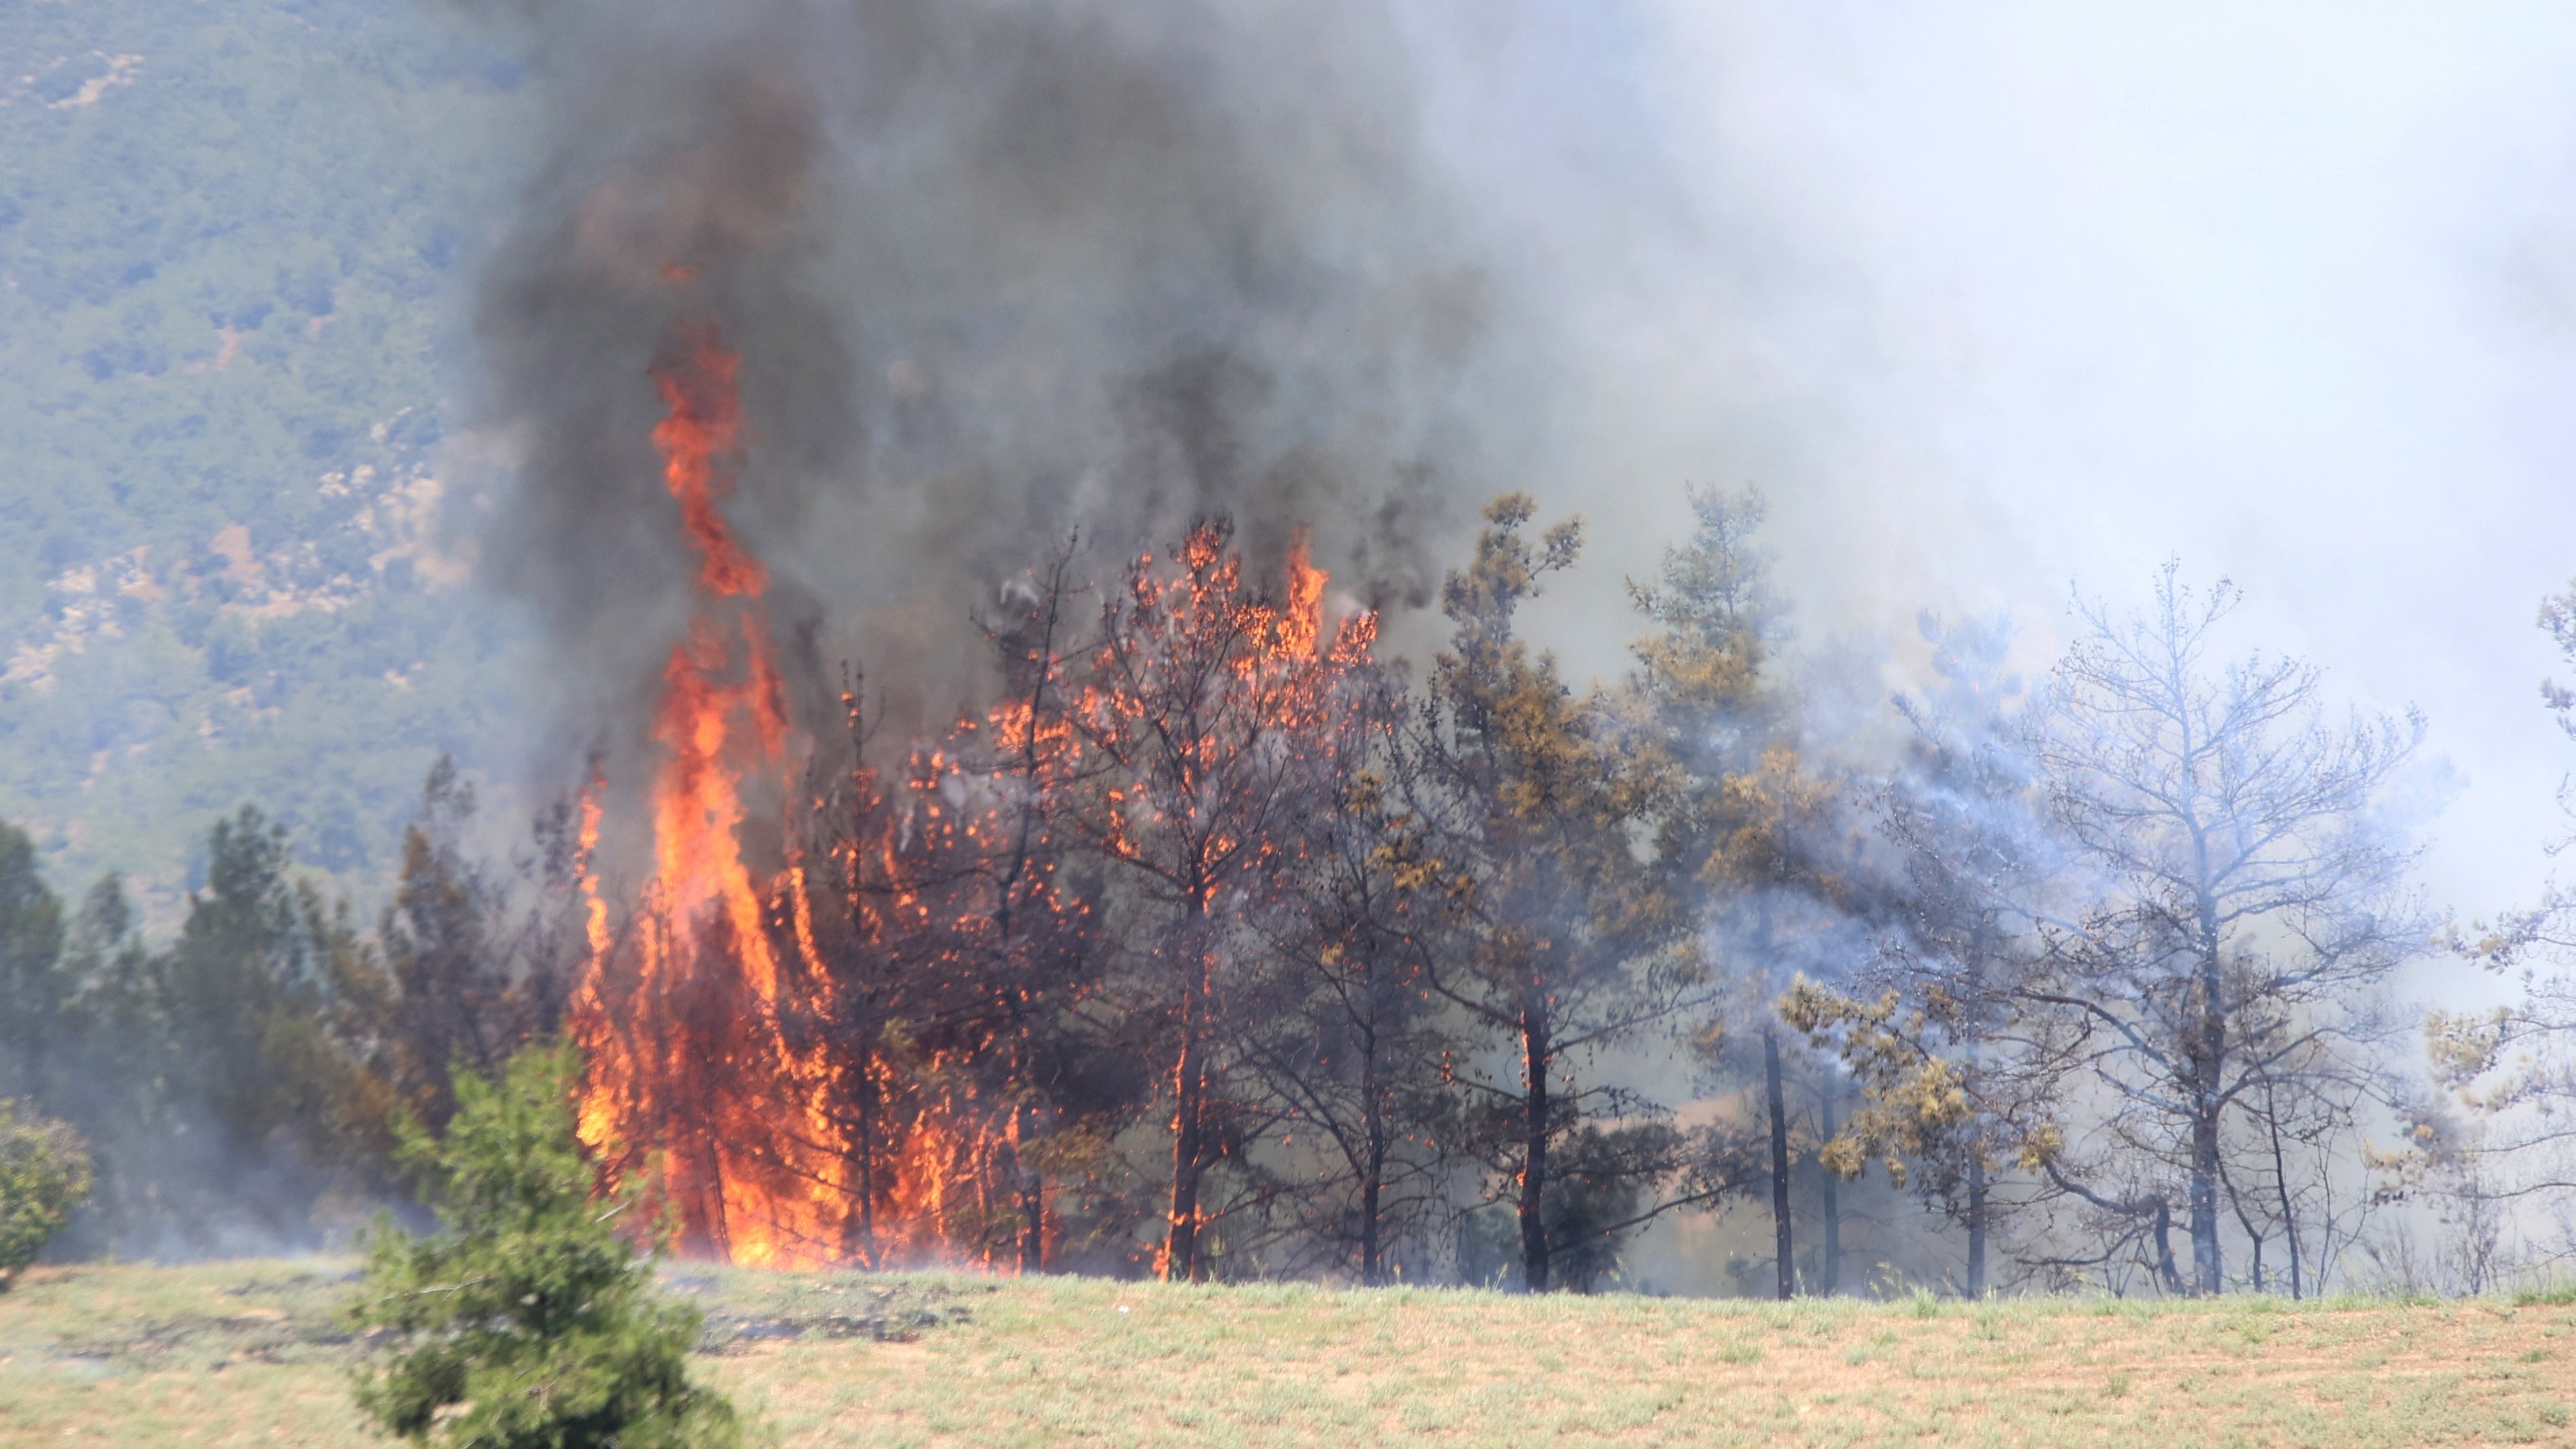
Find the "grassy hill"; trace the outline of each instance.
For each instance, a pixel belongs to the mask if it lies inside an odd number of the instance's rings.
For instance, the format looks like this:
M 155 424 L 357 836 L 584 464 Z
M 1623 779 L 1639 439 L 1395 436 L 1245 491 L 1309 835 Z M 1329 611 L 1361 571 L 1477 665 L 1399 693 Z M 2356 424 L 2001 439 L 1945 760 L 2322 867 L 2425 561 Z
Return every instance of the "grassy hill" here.
M 1629 1445 L 2379 1445 L 2567 1443 L 2576 1433 L 2576 1300 L 2426 1304 L 2230 1299 L 2211 1303 L 1740 1301 L 1501 1296 L 1469 1291 L 1344 1292 L 1299 1286 L 1180 1288 L 1089 1280 L 763 1273 L 679 1268 L 670 1285 L 707 1305 L 706 1370 L 767 1417 L 786 1445 Z M 348 1407 L 346 1369 L 360 1351 L 335 1318 L 354 1286 L 345 1263 L 310 1262 L 41 1268 L 0 1302 L 0 1444 L 367 1444 Z

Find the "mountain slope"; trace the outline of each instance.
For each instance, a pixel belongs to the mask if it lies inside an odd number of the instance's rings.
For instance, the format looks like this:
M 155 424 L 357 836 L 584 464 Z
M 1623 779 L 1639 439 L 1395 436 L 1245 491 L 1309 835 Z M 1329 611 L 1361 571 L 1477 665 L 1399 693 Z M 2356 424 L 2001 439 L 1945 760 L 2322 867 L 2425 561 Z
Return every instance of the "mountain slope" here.
M 468 223 L 503 194 L 512 76 L 487 53 L 400 0 L 111 0 L 76 5 L 0 0 L 0 813 L 27 822 L 62 880 L 120 866 L 143 876 L 148 900 L 170 901 L 207 823 L 247 798 L 288 822 L 307 863 L 353 884 L 382 874 L 397 825 L 436 753 L 474 750 L 507 700 L 506 630 L 465 591 L 463 550 L 434 531 L 451 459 L 449 384 L 471 248 Z

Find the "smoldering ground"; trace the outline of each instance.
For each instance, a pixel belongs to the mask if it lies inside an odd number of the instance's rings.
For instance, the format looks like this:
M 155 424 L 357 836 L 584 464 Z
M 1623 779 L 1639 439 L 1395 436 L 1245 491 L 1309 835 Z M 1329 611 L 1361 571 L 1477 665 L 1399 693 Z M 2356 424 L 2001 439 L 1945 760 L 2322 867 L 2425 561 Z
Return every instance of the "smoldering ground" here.
M 1470 20 L 1397 14 L 1379 0 L 1282 7 L 1202 0 L 1095 3 L 763 0 L 721 7 L 559 2 L 475 7 L 518 48 L 537 104 L 539 164 L 488 265 L 476 307 L 478 415 L 515 475 L 482 528 L 491 581 L 532 609 L 567 723 L 632 718 L 687 610 L 689 560 L 648 439 L 659 409 L 647 372 L 681 316 L 713 317 L 741 355 L 747 445 L 727 514 L 773 571 L 773 603 L 812 684 L 830 680 L 834 655 L 862 655 L 880 680 L 921 681 L 921 697 L 894 703 L 937 716 L 983 665 L 968 610 L 1077 529 L 1102 567 L 1209 514 L 1231 516 L 1253 557 L 1274 561 L 1299 525 L 1354 598 L 1375 605 L 1425 602 L 1435 573 L 1424 546 L 1461 498 L 1519 485 L 1540 423 L 1526 384 L 1544 327 L 1493 262 L 1494 232 L 1448 184 L 1425 139 L 1422 57 Z

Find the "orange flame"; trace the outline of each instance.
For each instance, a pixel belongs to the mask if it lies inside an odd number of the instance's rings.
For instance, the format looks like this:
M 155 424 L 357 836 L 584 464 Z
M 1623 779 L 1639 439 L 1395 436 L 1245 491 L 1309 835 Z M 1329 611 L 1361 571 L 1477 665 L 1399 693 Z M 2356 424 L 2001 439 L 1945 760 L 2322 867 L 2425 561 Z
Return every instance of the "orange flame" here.
M 768 575 L 723 512 L 745 436 L 738 395 L 740 361 L 711 322 L 684 323 L 651 374 L 664 408 L 651 436 L 694 563 L 692 619 L 666 659 L 650 732 L 659 759 L 649 793 L 652 860 L 632 927 L 614 932 L 599 857 L 607 781 L 595 773 L 580 798 L 575 871 L 588 958 L 571 1006 L 571 1033 L 587 1054 L 577 1130 L 621 1182 L 639 1184 L 675 1214 L 681 1251 L 767 1267 L 967 1257 L 999 1268 L 1040 1261 L 1056 1233 L 1052 1190 L 1031 1176 L 1028 1133 L 1046 1131 L 1014 1069 L 994 1069 L 1016 1047 L 969 1032 L 916 1043 L 891 1024 L 881 1039 L 801 1046 L 785 1027 L 791 1009 L 836 1008 L 830 954 L 853 931 L 862 950 L 894 949 L 935 975 L 946 961 L 1011 959 L 1012 942 L 994 939 L 990 902 L 957 894 L 957 862 L 1002 858 L 1008 798 L 1077 767 L 1085 731 L 1023 698 L 959 723 L 946 748 L 917 748 L 908 777 L 882 796 L 861 764 L 861 793 L 888 804 L 881 835 L 862 832 L 812 870 L 792 844 L 773 879 L 756 872 L 742 841 L 756 801 L 787 792 L 796 749 L 764 598 Z M 1326 633 L 1326 584 L 1301 530 L 1288 550 L 1284 599 L 1250 601 L 1218 530 L 1201 529 L 1180 550 L 1181 578 L 1137 574 L 1141 603 L 1238 620 L 1259 643 L 1233 666 L 1254 709 L 1320 721 L 1335 671 L 1364 661 L 1374 643 L 1374 616 L 1354 610 Z M 962 761 L 972 751 L 1015 758 L 1028 779 L 1000 789 Z M 1113 788 L 1102 843 L 1126 846 L 1123 795 Z M 1085 908 L 1035 884 L 1036 909 L 1076 919 Z M 817 907 L 845 891 L 850 916 L 818 924 Z M 1094 689 L 1073 713 L 1122 707 Z M 887 888 L 862 903 L 857 883 L 863 873 Z
M 1281 652 L 1293 658 L 1313 657 L 1322 645 L 1323 594 L 1330 575 L 1312 564 L 1307 533 L 1302 527 L 1293 536 L 1286 560 L 1288 602 L 1280 622 Z
M 758 888 L 741 849 L 747 781 L 785 782 L 790 730 L 765 609 L 766 570 L 739 542 L 720 507 L 733 482 L 726 463 L 741 439 L 737 358 L 711 323 L 682 326 L 673 349 L 652 371 L 666 411 L 651 435 L 696 560 L 697 613 L 666 664 L 651 736 L 664 755 L 651 795 L 655 863 L 631 963 L 615 963 L 592 854 L 599 831 L 598 785 L 584 798 L 581 849 L 590 960 L 574 1004 L 574 1031 L 590 1062 L 578 1119 L 582 1138 L 628 1179 L 643 1177 L 678 1210 L 682 1248 L 772 1267 L 827 1262 L 841 1212 L 835 1134 L 820 1099 L 820 1064 L 788 1046 L 778 1028 L 779 969 Z

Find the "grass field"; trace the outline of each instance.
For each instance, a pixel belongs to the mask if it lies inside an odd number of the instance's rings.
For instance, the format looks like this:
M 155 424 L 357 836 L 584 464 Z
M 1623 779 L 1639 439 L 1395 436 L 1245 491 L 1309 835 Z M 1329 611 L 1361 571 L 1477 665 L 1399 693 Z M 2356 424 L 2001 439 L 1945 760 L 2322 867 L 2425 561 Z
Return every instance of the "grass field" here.
M 1341 1445 L 1395 1442 L 1461 1445 L 2257 1445 L 2576 1444 L 2576 1303 L 2294 1304 L 2261 1298 L 2166 1306 L 2090 1301 L 1759 1304 L 1618 1297 L 1526 1299 L 1456 1291 L 1345 1292 L 1302 1287 L 1179 1288 L 1065 1279 L 769 1274 L 676 1269 L 669 1281 L 709 1310 L 704 1368 L 788 1446 Z M 354 1288 L 347 1263 L 306 1261 L 37 1269 L 0 1301 L 0 1444 L 348 1445 L 371 1442 L 347 1406 L 347 1372 L 361 1353 L 336 1316 Z

